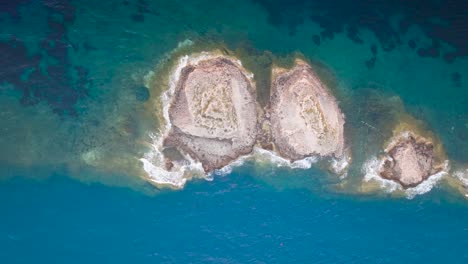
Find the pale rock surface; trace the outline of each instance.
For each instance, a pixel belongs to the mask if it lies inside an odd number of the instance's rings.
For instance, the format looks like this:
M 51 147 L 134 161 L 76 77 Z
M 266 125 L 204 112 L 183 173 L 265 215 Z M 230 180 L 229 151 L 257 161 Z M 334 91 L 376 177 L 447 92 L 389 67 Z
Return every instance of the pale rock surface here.
M 406 188 L 416 186 L 424 181 L 431 176 L 441 171 L 443 168 L 443 164 L 436 164 L 435 159 L 434 146 L 432 142 L 411 132 L 404 132 L 394 137 L 385 150 L 385 155 L 382 160 L 379 172 L 380 176 L 384 178 L 396 181 Z
M 257 109 L 255 89 L 255 85 L 251 78 L 251 74 L 247 72 L 238 61 L 226 56 L 218 55 L 189 64 L 182 69 L 177 83 L 174 97 L 169 110 L 169 116 L 172 127 L 164 142 L 164 147 L 175 147 L 190 155 L 195 160 L 201 162 L 206 172 L 221 168 L 225 166 L 240 156 L 250 153 L 255 143 L 257 131 Z
M 344 127 L 345 120 L 336 100 L 325 85 L 319 78 L 310 65 L 301 60 L 297 60 L 295 66 L 291 69 L 273 68 L 270 107 L 270 119 L 272 138 L 278 151 L 281 156 L 290 160 L 298 160 L 313 155 L 338 158 L 342 156 L 345 148 Z

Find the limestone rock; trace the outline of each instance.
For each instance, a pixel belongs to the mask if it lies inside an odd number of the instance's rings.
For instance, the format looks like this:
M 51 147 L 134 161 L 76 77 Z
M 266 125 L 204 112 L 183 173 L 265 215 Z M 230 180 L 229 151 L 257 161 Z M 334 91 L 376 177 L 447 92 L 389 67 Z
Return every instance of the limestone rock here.
M 396 181 L 406 188 L 416 186 L 431 176 L 441 171 L 443 168 L 442 164 L 438 164 L 435 160 L 434 146 L 432 142 L 425 138 L 418 136 L 411 132 L 404 132 L 394 137 L 385 150 L 385 155 L 382 161 L 379 173 L 381 177 Z
M 289 70 L 278 68 L 273 68 L 270 107 L 270 118 L 272 138 L 280 155 L 291 160 L 297 160 L 313 155 L 333 157 L 339 157 L 343 155 L 345 143 L 344 138 L 344 117 L 338 105 L 336 100 L 308 63 L 298 59 L 295 66 Z
M 255 143 L 257 121 L 255 85 L 247 71 L 241 66 L 239 62 L 229 57 L 220 55 L 214 55 L 189 63 L 183 68 L 177 82 L 173 101 L 169 109 L 169 116 L 172 128 L 164 142 L 165 147 L 176 147 L 187 153 L 195 160 L 201 162 L 206 172 L 221 168 L 242 155 L 250 153 Z

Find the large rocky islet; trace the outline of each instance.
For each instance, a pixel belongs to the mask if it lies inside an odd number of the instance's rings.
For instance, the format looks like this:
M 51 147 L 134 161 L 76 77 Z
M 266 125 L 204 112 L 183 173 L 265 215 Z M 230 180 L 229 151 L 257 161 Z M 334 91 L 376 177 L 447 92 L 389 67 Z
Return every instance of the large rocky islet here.
M 190 64 L 182 69 L 180 77 L 177 81 L 175 95 L 169 110 L 169 116 L 172 128 L 164 142 L 165 147 L 176 147 L 189 154 L 194 159 L 201 162 L 205 171 L 209 172 L 223 167 L 240 156 L 251 152 L 255 142 L 257 118 L 256 112 L 255 85 L 247 76 L 244 69 L 235 61 L 227 57 L 218 56 L 197 62 L 196 64 Z

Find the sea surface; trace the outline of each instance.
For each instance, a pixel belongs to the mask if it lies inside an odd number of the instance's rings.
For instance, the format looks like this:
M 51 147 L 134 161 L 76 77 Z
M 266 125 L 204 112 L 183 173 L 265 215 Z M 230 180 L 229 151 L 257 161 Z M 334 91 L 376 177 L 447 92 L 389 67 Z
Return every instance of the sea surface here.
M 468 178 L 468 2 L 459 0 L 371 1 L 204 0 L 168 1 L 132 0 L 0 0 L 0 263 L 468 263 L 468 210 L 467 187 L 451 188 L 440 181 L 403 196 L 392 195 L 392 190 L 383 185 L 371 192 L 364 192 L 360 187 L 366 174 L 365 163 L 378 155 L 399 115 L 409 115 L 442 142 L 450 165 L 450 173 L 444 177 Z M 261 80 L 273 57 L 285 59 L 300 55 L 310 61 L 333 90 L 346 117 L 347 140 L 352 150 L 352 162 L 346 176 L 339 177 L 314 164 L 309 168 L 289 168 L 273 162 L 258 162 L 250 160 L 207 178 L 190 180 L 182 190 L 174 190 L 153 186 L 143 179 L 140 159 L 151 150 L 151 136 L 162 128 L 153 115 L 157 91 L 146 82 L 179 50 L 199 49 L 205 45 L 227 49 L 242 56 L 245 66 L 256 73 L 258 89 L 263 97 L 269 94 Z

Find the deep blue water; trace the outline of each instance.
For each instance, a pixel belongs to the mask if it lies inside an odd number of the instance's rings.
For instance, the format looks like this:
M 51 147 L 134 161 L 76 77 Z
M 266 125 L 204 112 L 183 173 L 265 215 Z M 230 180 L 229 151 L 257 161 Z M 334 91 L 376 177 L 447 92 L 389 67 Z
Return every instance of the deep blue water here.
M 356 194 L 356 189 L 341 194 L 332 187 L 341 180 L 314 169 L 308 170 L 279 169 L 263 164 L 262 169 L 250 163 L 235 169 L 233 173 L 210 181 L 192 181 L 181 191 L 159 190 L 129 172 L 142 156 L 142 143 L 158 128 L 149 103 L 154 99 L 154 91 L 143 86 L 145 76 L 182 42 L 189 39 L 199 43 L 216 42 L 260 60 L 257 66 L 265 62 L 264 51 L 283 57 L 299 52 L 327 72 L 336 85 L 334 90 L 345 115 L 354 157 L 348 180 L 358 186 L 362 181 L 361 163 L 374 154 L 391 131 L 384 131 L 393 111 L 404 111 L 424 123 L 424 127 L 440 137 L 454 171 L 468 173 L 468 2 L 461 0 L 370 1 L 204 0 L 183 1 L 155 0 L 0 0 L 0 263 L 323 263 L 468 263 L 468 204 L 461 191 L 437 185 L 429 192 L 411 199 L 390 197 L 384 190 L 375 194 Z
M 170 192 L 151 197 L 127 190 L 96 185 L 88 186 L 60 177 L 44 182 L 37 182 L 19 179 L 0 185 L 1 224 L 0 229 L 0 257 L 3 263 L 244 263 L 460 263 L 468 261 L 468 211 L 464 204 L 437 202 L 421 198 L 412 200 L 366 199 L 351 197 L 323 197 L 305 190 L 297 189 L 279 191 L 251 177 L 246 170 L 227 177 L 219 178 L 215 181 L 195 183 L 180 192 Z

